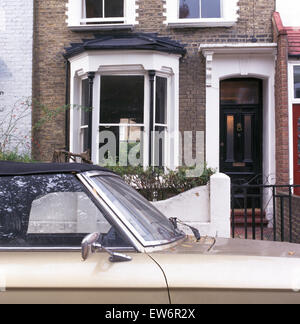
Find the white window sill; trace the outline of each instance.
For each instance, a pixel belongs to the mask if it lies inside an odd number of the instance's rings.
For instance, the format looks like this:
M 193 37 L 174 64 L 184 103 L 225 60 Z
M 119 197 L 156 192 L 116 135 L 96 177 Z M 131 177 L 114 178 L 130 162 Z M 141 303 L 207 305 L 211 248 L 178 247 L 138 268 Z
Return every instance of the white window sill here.
M 133 24 L 93 24 L 89 25 L 84 25 L 68 26 L 68 27 L 71 31 L 82 32 L 89 31 L 108 30 L 131 30 L 135 27 L 134 26 Z
M 186 20 L 181 20 L 171 21 L 167 22 L 167 25 L 172 28 L 197 28 L 218 27 L 226 27 L 228 28 L 234 26 L 237 22 L 232 20 L 218 19 L 202 19 L 196 20 L 194 19 L 190 21 L 185 19 Z

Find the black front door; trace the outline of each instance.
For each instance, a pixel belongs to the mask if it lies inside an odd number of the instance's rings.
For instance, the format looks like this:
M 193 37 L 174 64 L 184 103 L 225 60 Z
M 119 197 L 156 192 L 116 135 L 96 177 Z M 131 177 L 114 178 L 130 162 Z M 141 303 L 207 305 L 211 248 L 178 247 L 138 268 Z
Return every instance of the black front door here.
M 231 177 L 232 182 L 237 183 L 257 183 L 261 182 L 262 174 L 262 110 L 261 81 L 256 79 L 234 79 L 221 82 L 220 144 L 220 171 Z

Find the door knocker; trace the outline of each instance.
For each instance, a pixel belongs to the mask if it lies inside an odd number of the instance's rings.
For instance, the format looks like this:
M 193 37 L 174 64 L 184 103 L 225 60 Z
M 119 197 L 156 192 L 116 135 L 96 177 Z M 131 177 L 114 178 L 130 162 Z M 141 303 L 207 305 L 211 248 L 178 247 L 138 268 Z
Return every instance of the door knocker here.
M 243 124 L 239 123 L 237 125 L 237 132 L 239 133 L 243 131 L 242 125 Z

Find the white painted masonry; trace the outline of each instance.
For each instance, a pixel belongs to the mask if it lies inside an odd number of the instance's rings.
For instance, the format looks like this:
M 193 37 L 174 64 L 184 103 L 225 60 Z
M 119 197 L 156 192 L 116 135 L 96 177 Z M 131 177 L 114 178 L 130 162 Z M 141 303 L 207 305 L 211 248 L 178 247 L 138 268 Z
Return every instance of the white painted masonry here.
M 231 78 L 247 78 L 252 77 L 261 79 L 263 83 L 263 179 L 264 183 L 274 183 L 275 179 L 276 164 L 275 153 L 275 86 L 275 65 L 277 50 L 277 45 L 272 43 L 266 44 L 244 43 L 246 44 L 201 44 L 200 50 L 206 58 L 206 161 L 207 165 L 220 171 L 219 158 L 220 137 L 219 128 L 215 125 L 219 125 L 220 115 L 220 81 Z M 266 213 L 269 220 L 272 219 L 272 207 L 269 203 Z M 270 193 L 265 192 L 265 200 L 266 206 L 269 199 Z
M 230 178 L 223 174 L 219 173 L 214 175 L 210 179 L 210 184 L 202 187 L 198 187 L 167 200 L 152 203 L 167 217 L 176 217 L 189 225 L 193 226 L 199 230 L 202 236 L 208 236 L 228 238 L 230 237 L 231 230 L 230 225 L 230 215 L 231 211 L 230 202 Z M 188 231 L 187 227 L 181 229 Z
M 0 120 L 2 120 L 9 110 L 17 101 L 21 101 L 32 96 L 32 70 L 33 48 L 33 0 L 0 0 Z M 20 125 L 22 129 L 23 134 L 29 134 L 31 130 L 31 115 L 25 118 Z

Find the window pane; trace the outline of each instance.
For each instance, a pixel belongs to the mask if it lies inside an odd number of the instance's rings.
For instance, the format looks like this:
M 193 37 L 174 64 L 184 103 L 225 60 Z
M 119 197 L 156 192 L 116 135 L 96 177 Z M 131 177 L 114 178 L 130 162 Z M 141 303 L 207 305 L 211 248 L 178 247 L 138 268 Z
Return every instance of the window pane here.
M 86 18 L 103 18 L 103 13 L 102 0 L 85 0 L 86 4 Z
M 88 143 L 89 129 L 87 128 L 83 128 L 85 129 L 81 129 L 81 148 L 82 152 L 86 152 L 89 148 L 88 145 L 90 144 Z
M 300 66 L 295 66 L 294 69 L 294 86 L 295 98 L 300 98 Z
M 260 84 L 258 80 L 245 80 L 241 79 L 239 80 L 228 80 L 221 82 L 221 104 L 259 104 L 260 100 Z
M 156 117 L 155 119 L 157 124 L 166 124 L 167 122 L 167 115 L 166 117 L 167 111 L 167 78 L 157 77 L 156 80 Z
M 144 124 L 144 76 L 103 76 L 101 79 L 101 89 L 100 112 L 100 123 L 114 123 L 118 124 L 122 123 L 122 120 L 130 120 L 131 123 L 135 123 Z
M 124 15 L 124 7 L 123 0 L 106 0 L 105 3 L 105 17 L 123 17 Z
M 48 247 L 68 247 L 73 246 L 80 247 L 81 241 L 85 235 L 96 231 L 102 233 L 107 243 L 109 237 L 119 237 L 114 241 L 117 246 L 120 242 L 120 234 L 116 235 L 115 230 L 106 219 L 103 212 L 92 202 L 86 192 L 85 188 L 74 175 L 66 174 L 55 174 L 51 175 L 43 175 L 8 177 L 0 177 L 0 246 L 21 247 L 31 246 Z
M 143 165 L 143 127 L 133 126 L 124 126 L 106 127 L 100 126 L 100 146 L 99 157 L 100 165 L 106 166 L 106 165 L 119 163 L 124 166 L 130 165 L 135 166 L 139 165 Z
M 200 18 L 200 4 L 199 0 L 180 0 L 179 17 L 180 19 L 195 18 Z
M 89 112 L 90 108 L 88 107 L 89 105 L 89 81 L 88 79 L 84 79 L 83 81 L 82 79 L 82 90 L 81 105 L 80 110 L 81 108 L 81 126 L 88 125 L 89 119 Z
M 204 18 L 220 18 L 221 16 L 220 0 L 201 0 L 201 17 Z
M 155 130 L 154 143 L 155 141 L 154 148 L 154 166 L 161 167 L 165 167 L 165 150 L 166 132 L 166 128 L 157 126 L 156 128 L 155 126 Z

